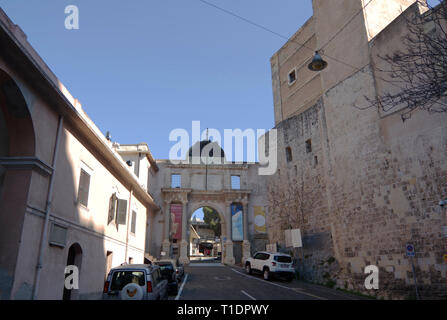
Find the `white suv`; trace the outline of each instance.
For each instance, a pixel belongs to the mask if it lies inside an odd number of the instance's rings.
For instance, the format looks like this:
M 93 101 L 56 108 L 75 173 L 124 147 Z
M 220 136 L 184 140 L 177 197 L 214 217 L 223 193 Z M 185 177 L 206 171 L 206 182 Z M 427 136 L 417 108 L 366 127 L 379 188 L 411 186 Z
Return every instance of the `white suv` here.
M 288 282 L 293 280 L 295 271 L 292 264 L 292 259 L 290 255 L 285 254 L 281 253 L 261 252 L 257 252 L 252 258 L 247 259 L 245 265 L 245 269 L 247 274 L 252 274 L 253 271 L 260 272 L 262 273 L 265 280 L 269 280 L 275 276 L 284 277 Z

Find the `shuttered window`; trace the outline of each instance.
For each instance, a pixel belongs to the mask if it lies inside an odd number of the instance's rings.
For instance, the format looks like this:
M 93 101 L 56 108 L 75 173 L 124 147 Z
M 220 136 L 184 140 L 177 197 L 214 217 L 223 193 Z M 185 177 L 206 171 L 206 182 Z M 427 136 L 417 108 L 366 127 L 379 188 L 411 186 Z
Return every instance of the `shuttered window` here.
M 117 197 L 115 192 L 110 198 L 109 201 L 109 207 L 108 220 L 108 224 L 109 224 L 114 221 L 115 221 L 116 217 L 116 207 Z
M 126 224 L 127 212 L 127 200 L 118 199 L 117 202 L 117 224 L 120 225 L 124 225 Z
M 136 219 L 137 213 L 134 211 L 132 211 L 131 222 L 131 233 L 134 234 L 136 233 Z
M 90 181 L 90 175 L 83 169 L 81 169 L 79 184 L 78 195 L 78 203 L 79 203 L 86 207 L 88 206 L 89 191 Z

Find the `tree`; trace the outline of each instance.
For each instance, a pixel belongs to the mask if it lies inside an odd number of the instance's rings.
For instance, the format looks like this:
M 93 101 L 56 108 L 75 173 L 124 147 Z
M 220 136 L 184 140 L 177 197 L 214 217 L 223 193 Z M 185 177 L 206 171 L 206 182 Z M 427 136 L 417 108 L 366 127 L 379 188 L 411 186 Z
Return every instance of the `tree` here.
M 203 207 L 204 217 L 204 222 L 207 223 L 214 232 L 215 236 L 219 237 L 221 234 L 221 223 L 219 215 L 215 209 L 208 207 Z
M 279 241 L 284 236 L 284 230 L 289 229 L 298 228 L 304 230 L 309 218 L 313 211 L 321 205 L 322 191 L 321 179 L 319 175 L 312 175 L 303 171 L 300 176 L 294 177 L 288 184 L 284 184 L 279 177 L 275 183 L 270 184 L 269 190 L 268 207 L 272 221 L 269 223 L 277 227 L 271 228 L 274 233 L 272 236 L 274 241 Z
M 374 99 L 368 99 L 372 106 L 376 106 L 387 112 L 391 110 L 403 107 L 402 120 L 407 120 L 415 110 L 419 109 L 434 113 L 447 112 L 447 0 L 440 0 L 440 5 L 431 8 L 426 1 L 418 0 L 420 7 L 428 10 L 424 13 L 405 16 L 408 31 L 407 35 L 403 38 L 404 50 L 395 52 L 380 58 L 388 66 L 385 70 L 377 68 L 378 73 L 383 75 L 382 80 L 390 84 L 388 92 Z

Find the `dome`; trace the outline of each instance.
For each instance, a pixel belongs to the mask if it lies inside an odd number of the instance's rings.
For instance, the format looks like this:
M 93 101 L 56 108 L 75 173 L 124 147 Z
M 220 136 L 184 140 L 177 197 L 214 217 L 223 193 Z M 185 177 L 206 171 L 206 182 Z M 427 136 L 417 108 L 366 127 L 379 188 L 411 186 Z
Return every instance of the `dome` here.
M 219 157 L 225 159 L 225 155 L 224 151 L 219 145 L 217 142 L 213 142 L 209 140 L 203 140 L 199 142 L 196 142 L 188 151 L 188 156 L 191 157 L 200 157 L 201 154 L 204 157 L 206 157 L 206 151 L 209 150 L 208 158 L 209 156 L 210 158 Z M 200 142 L 200 154 L 195 154 L 198 150 L 198 145 Z M 205 146 L 209 146 L 205 151 L 205 153 L 203 153 Z M 213 155 L 215 151 L 216 155 Z M 194 150 L 194 154 L 193 156 L 193 152 Z

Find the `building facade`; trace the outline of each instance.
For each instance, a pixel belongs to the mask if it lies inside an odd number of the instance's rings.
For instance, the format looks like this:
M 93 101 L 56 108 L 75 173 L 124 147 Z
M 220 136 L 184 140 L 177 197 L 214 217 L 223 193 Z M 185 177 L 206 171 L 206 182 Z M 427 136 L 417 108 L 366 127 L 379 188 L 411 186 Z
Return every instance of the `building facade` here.
M 191 216 L 198 208 L 209 207 L 218 212 L 221 223 L 223 251 L 222 258 L 225 264 L 242 264 L 252 251 L 259 247 L 265 248 L 266 233 L 257 232 L 255 226 L 255 216 L 259 215 L 258 211 L 265 214 L 266 207 L 265 184 L 262 176 L 258 175 L 258 163 L 235 163 L 226 161 L 224 152 L 217 146 L 220 152 L 213 154 L 209 154 L 209 162 L 205 162 L 200 159 L 196 162 L 192 157 L 181 163 L 174 163 L 169 160 L 157 160 L 159 172 L 150 186 L 150 191 L 162 209 L 162 217 L 155 220 L 151 252 L 160 252 L 178 258 L 183 263 L 188 263 Z M 200 154 L 202 154 L 203 148 L 211 142 L 203 140 L 200 144 Z
M 107 140 L 85 113 L 79 101 L 73 97 L 29 44 L 24 33 L 0 9 L 0 259 L 0 299 L 88 299 L 100 297 L 107 272 L 110 268 L 125 263 L 143 263 L 145 259 L 147 221 L 158 209 L 147 189 L 148 175 L 157 168 L 148 150 L 138 149 L 137 159 L 130 159 L 128 147 L 123 146 L 119 149 Z M 76 266 L 79 273 L 79 290 L 65 290 L 66 265 Z M 117 151 L 121 152 L 125 160 L 132 160 L 139 171 L 134 171 L 123 159 Z
M 423 14 L 423 8 L 414 1 L 376 0 L 369 3 L 365 1 L 339 0 L 333 1 L 313 0 L 314 15 L 271 59 L 275 120 L 278 138 L 278 172 L 269 178 L 268 184 L 279 188 L 269 190 L 276 195 L 269 203 L 268 230 L 270 242 L 284 244 L 284 229 L 301 228 L 304 246 L 294 252 L 301 265 L 301 275 L 308 280 L 388 298 L 409 298 L 415 295 L 413 264 L 420 293 L 426 297 L 443 297 L 447 292 L 447 262 L 442 258 L 447 252 L 447 212 L 437 205 L 447 194 L 447 115 L 416 111 L 409 120 L 402 122 L 400 109 L 387 111 L 375 108 L 355 108 L 369 105 L 367 97 L 373 100 L 391 88 L 377 70 L 387 68 L 379 57 L 403 49 L 402 38 L 407 32 L 406 17 Z M 379 267 L 380 285 L 378 292 L 365 290 L 365 268 L 368 264 Z M 317 49 L 328 62 L 328 68 L 321 72 L 312 72 L 306 67 Z M 406 244 L 414 244 L 417 254 L 413 260 L 406 255 Z M 291 194 L 305 196 L 288 202 L 277 200 L 290 198 Z M 280 213 L 288 210 L 287 216 Z

